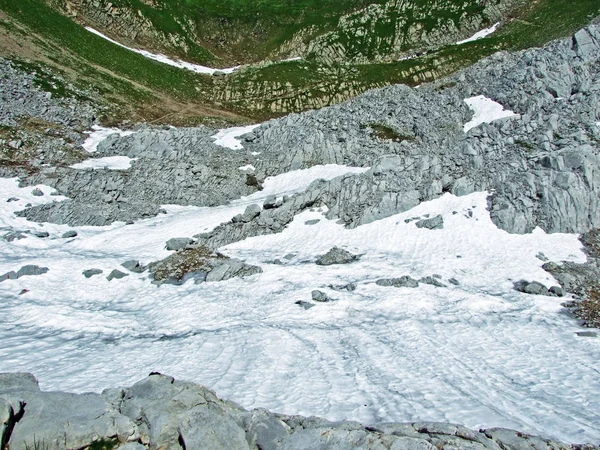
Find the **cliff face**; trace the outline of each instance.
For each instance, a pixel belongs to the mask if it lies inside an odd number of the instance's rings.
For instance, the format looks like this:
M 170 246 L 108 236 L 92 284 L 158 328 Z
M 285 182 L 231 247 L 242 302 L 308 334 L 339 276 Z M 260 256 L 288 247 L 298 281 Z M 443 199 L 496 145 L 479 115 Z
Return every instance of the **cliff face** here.
M 219 399 L 214 392 L 197 384 L 176 380 L 169 376 L 154 374 L 128 388 L 106 390 L 101 394 L 72 394 L 61 392 L 41 392 L 34 375 L 19 373 L 0 373 L 0 440 L 3 450 L 27 450 L 33 448 L 52 450 L 80 449 L 84 450 L 101 449 L 141 450 L 146 449 L 183 450 L 187 449 L 236 450 L 309 450 L 383 449 L 406 450 L 450 448 L 480 450 L 515 450 L 524 448 L 540 450 L 599 449 L 594 445 L 574 446 L 501 428 L 474 431 L 459 425 L 444 423 L 391 423 L 364 425 L 354 422 L 331 422 L 315 417 L 292 416 L 277 414 L 261 409 L 248 411 L 233 403 Z
M 206 62 L 222 63 L 257 62 L 266 58 L 276 60 L 292 56 L 312 59 L 325 64 L 348 64 L 388 61 L 455 42 L 507 17 L 524 4 L 523 0 L 492 0 L 481 2 L 466 0 L 455 2 L 444 0 L 425 1 L 419 0 L 393 0 L 366 2 L 339 2 L 341 6 L 331 11 L 328 3 L 302 6 L 295 17 L 289 15 L 269 17 L 268 6 L 254 6 L 248 17 L 237 17 L 233 2 L 230 13 L 217 13 L 202 2 L 188 4 L 165 1 L 138 3 L 131 1 L 85 0 L 51 0 L 51 4 L 79 22 L 100 28 L 119 40 Z

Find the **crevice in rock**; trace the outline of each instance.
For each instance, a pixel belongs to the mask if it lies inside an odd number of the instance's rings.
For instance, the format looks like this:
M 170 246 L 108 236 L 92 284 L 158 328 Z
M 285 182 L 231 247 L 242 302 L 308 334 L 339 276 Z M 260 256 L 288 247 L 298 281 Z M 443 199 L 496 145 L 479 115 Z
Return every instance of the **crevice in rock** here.
M 25 413 L 25 409 L 26 403 L 20 400 L 19 404 L 19 408 L 16 414 L 12 406 L 10 408 L 9 418 L 5 426 L 4 432 L 2 436 L 1 435 L 0 448 L 2 450 L 9 450 L 9 445 L 10 439 L 16 425 L 23 417 Z
M 187 450 L 185 441 L 181 432 L 182 431 L 179 431 L 178 436 L 178 443 L 180 446 L 182 450 Z

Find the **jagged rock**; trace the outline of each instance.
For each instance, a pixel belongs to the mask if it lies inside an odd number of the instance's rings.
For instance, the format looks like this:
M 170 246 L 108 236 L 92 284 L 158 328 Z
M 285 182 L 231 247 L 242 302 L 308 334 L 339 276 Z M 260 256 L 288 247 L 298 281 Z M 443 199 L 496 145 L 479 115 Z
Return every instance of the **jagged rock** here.
M 15 202 L 20 200 L 20 199 L 15 197 L 11 197 L 7 199 L 7 203 Z
M 44 196 L 44 195 L 43 191 L 38 188 L 36 188 L 30 193 L 34 196 Z
M 129 274 L 124 273 L 120 271 L 117 269 L 113 269 L 107 277 L 106 279 L 109 281 L 111 281 L 114 279 L 121 279 L 125 277 L 129 276 Z
M 19 278 L 23 276 L 32 276 L 41 275 L 46 273 L 50 270 L 46 267 L 42 267 L 35 265 L 26 265 L 22 267 L 17 271 L 17 278 Z
M 11 271 L 1 275 L 0 276 L 0 282 L 11 279 L 17 279 L 18 277 L 16 272 L 15 271 Z
M 460 284 L 459 281 L 454 278 L 451 278 L 448 280 L 450 284 L 457 286 L 461 285 Z
M 300 300 L 298 301 L 296 301 L 295 304 L 298 305 L 304 309 L 307 310 L 315 306 L 315 304 L 308 302 Z
M 184 237 L 180 238 L 175 238 L 169 239 L 166 243 L 166 247 L 165 245 L 166 250 L 173 251 L 177 251 L 183 249 L 194 242 L 194 240 L 190 238 L 187 238 Z
M 0 282 L 10 279 L 17 279 L 24 276 L 32 276 L 41 275 L 46 273 L 50 270 L 48 268 L 35 265 L 25 265 L 20 268 L 17 272 L 13 271 L 8 272 L 0 276 Z
M 563 297 L 565 294 L 563 289 L 559 286 L 552 286 L 547 290 L 551 293 L 559 297 Z
M 254 448 L 269 450 L 313 449 L 320 448 L 347 450 L 362 448 L 366 450 L 390 449 L 401 450 L 445 448 L 494 450 L 505 449 L 566 449 L 577 447 L 506 429 L 471 430 L 459 425 L 440 423 L 418 423 L 410 424 L 390 423 L 365 426 L 355 422 L 331 422 L 315 417 L 290 416 L 272 413 L 263 409 L 247 411 L 234 403 L 219 399 L 214 392 L 195 384 L 178 380 L 158 373 L 154 373 L 130 387 L 122 389 L 108 389 L 101 393 L 74 394 L 40 391 L 36 379 L 30 374 L 0 374 L 0 430 L 12 430 L 3 440 L 11 450 L 26 450 L 42 444 L 49 450 L 64 450 L 74 448 L 88 448 L 92 442 L 105 441 L 126 449 L 169 448 L 247 450 Z M 586 445 L 585 450 L 599 450 L 596 446 Z
M 433 276 L 426 276 L 428 277 L 424 277 L 419 280 L 420 283 L 428 284 L 432 285 L 436 287 L 448 287 L 443 283 L 441 282 Z
M 317 265 L 327 266 L 337 264 L 347 264 L 358 260 L 360 257 L 359 255 L 355 255 L 347 251 L 336 246 L 331 249 L 325 254 L 317 257 L 316 262 Z
M 121 266 L 130 271 L 136 273 L 141 273 L 145 271 L 146 267 L 141 265 L 139 261 L 135 260 L 128 260 L 121 264 Z
M 330 302 L 335 300 L 336 299 L 330 297 L 325 293 L 319 290 L 313 290 L 311 293 L 312 300 L 318 302 Z
M 376 281 L 376 284 L 380 286 L 391 287 L 399 287 L 397 288 L 404 287 L 415 288 L 419 286 L 419 281 L 416 280 L 409 276 L 403 276 L 398 278 L 382 279 Z
M 11 231 L 2 236 L 2 239 L 6 241 L 7 242 L 11 242 L 15 240 L 18 240 L 26 238 L 26 235 L 18 231 Z
M 312 226 L 310 225 L 314 225 L 320 222 L 320 219 L 313 219 L 305 221 L 305 225 Z
M 68 232 L 63 233 L 62 238 L 73 238 L 78 236 L 78 234 L 77 232 L 73 230 L 66 231 Z
M 84 270 L 82 273 L 86 278 L 90 278 L 93 276 L 98 275 L 103 273 L 104 272 L 100 269 L 86 269 L 88 270 Z
M 205 247 L 198 246 L 187 248 L 173 254 L 161 261 L 150 263 L 149 268 L 155 282 L 160 284 L 165 282 L 177 284 L 183 283 L 193 277 L 197 283 L 207 281 L 223 281 L 235 277 L 245 277 L 263 272 L 260 267 L 249 265 L 240 260 L 227 257 L 219 253 L 214 253 Z
M 274 195 L 269 195 L 265 200 L 263 204 L 263 208 L 266 209 L 273 209 L 279 206 L 280 206 L 277 201 L 277 197 Z
M 34 232 L 33 235 L 39 238 L 46 238 L 50 236 L 49 232 L 43 231 L 37 231 L 39 232 Z
M 442 215 L 438 215 L 432 218 L 420 220 L 414 224 L 419 228 L 425 228 L 433 230 L 443 229 L 444 221 Z
M 357 287 L 357 283 L 348 283 L 350 284 L 340 285 L 329 285 L 330 288 L 334 290 L 341 291 L 345 290 L 351 292 L 355 291 Z
M 209 271 L 206 277 L 206 282 L 215 281 L 223 281 L 235 277 L 247 277 L 255 274 L 262 273 L 262 269 L 260 267 L 249 265 L 240 260 L 234 259 L 227 259 L 218 262 L 211 271 Z
M 253 204 L 248 206 L 247 207 L 244 213 L 242 214 L 241 221 L 246 223 L 249 222 L 259 215 L 261 211 L 261 207 L 257 204 Z
M 536 281 L 530 282 L 524 281 L 526 280 L 522 280 L 514 283 L 515 290 L 526 293 L 536 295 L 548 295 L 548 288 L 541 283 Z

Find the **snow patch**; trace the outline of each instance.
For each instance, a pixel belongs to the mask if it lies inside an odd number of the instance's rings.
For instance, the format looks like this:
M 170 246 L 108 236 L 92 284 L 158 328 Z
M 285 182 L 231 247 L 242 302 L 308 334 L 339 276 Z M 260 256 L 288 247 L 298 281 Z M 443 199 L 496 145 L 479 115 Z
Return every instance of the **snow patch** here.
M 98 169 L 121 170 L 127 170 L 131 168 L 131 162 L 137 160 L 137 158 L 130 158 L 126 156 L 109 156 L 111 157 L 95 158 L 91 158 L 70 166 L 71 168 L 80 170 L 91 169 L 93 170 Z
M 93 33 L 114 44 L 144 56 L 147 58 L 172 66 L 192 71 L 198 73 L 212 75 L 216 73 L 214 72 L 229 74 L 233 72 L 240 67 L 237 66 L 230 68 L 219 69 L 211 68 L 179 60 L 176 61 L 164 55 L 152 53 L 145 50 L 141 50 L 129 47 L 126 46 L 108 37 L 96 30 L 90 27 L 85 27 L 85 29 Z
M 509 110 L 505 110 L 502 105 L 482 95 L 474 97 L 463 100 L 474 113 L 473 118 L 464 125 L 463 129 L 465 133 L 471 129 L 483 123 L 488 123 L 502 118 L 513 117 L 520 117 L 519 115 Z
M 481 30 L 470 37 L 466 39 L 456 42 L 456 45 L 460 45 L 466 43 L 478 40 L 486 37 L 491 34 L 495 32 L 500 25 L 502 23 L 500 22 L 495 23 L 492 27 Z
M 254 166 L 250 164 L 247 165 L 243 166 L 242 166 L 238 168 L 240 170 L 246 172 L 252 172 L 256 170 Z
M 84 150 L 90 153 L 96 152 L 99 144 L 109 136 L 113 134 L 117 134 L 122 137 L 131 135 L 135 133 L 134 131 L 124 131 L 117 128 L 107 128 L 97 125 L 92 125 L 93 131 L 88 131 L 84 133 L 90 136 L 83 142 L 82 146 Z
M 241 142 L 238 138 L 239 137 L 249 133 L 256 128 L 260 126 L 260 124 L 248 125 L 250 126 L 234 127 L 225 129 L 221 129 L 211 138 L 215 140 L 214 144 L 235 150 L 243 149 Z

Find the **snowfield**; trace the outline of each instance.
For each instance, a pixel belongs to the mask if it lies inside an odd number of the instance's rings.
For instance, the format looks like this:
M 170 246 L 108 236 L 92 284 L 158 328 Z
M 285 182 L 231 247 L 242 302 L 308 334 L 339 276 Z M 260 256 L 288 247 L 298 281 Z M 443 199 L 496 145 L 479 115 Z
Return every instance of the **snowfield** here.
M 586 261 L 576 234 L 547 234 L 538 229 L 528 235 L 512 235 L 498 229 L 490 220 L 485 191 L 458 198 L 448 194 L 406 212 L 350 230 L 325 217 L 324 208 L 303 212 L 280 234 L 251 238 L 220 249 L 223 253 L 263 267 L 263 274 L 215 283 L 154 286 L 145 272 L 109 282 L 105 277 L 125 260 L 138 259 L 145 264 L 170 254 L 163 248 L 167 239 L 208 231 L 271 194 L 280 196 L 304 190 L 313 180 L 367 170 L 330 165 L 285 174 L 265 180 L 265 190 L 224 206 L 209 208 L 166 206 L 167 214 L 128 225 L 119 222 L 107 227 L 76 227 L 77 238 L 60 239 L 69 226 L 31 223 L 13 214 L 26 205 L 65 199 L 50 195 L 51 188 L 40 186 L 45 196 L 32 196 L 33 187 L 19 188 L 16 179 L 0 179 L 0 229 L 50 232 L 50 238 L 27 237 L 10 242 L 0 239 L 0 274 L 31 264 L 49 267 L 49 273 L 0 282 L 0 371 L 28 371 L 38 376 L 42 388 L 82 392 L 132 384 L 154 370 L 207 385 L 223 397 L 247 407 L 264 407 L 279 412 L 367 422 L 449 421 L 475 428 L 501 426 L 572 442 L 600 440 L 600 397 L 591 394 L 600 391 L 600 339 L 578 336 L 578 324 L 561 312 L 564 299 L 523 294 L 512 289 L 513 281 L 524 279 L 556 284 L 536 256 L 541 251 L 552 261 Z M 376 286 L 377 279 L 407 275 L 417 278 L 438 274 L 445 288 L 422 283 L 417 289 Z M 314 259 L 336 245 L 363 256 L 350 265 L 317 266 Z M 295 301 L 311 301 L 311 291 L 318 288 L 337 300 L 304 310 Z M 443 230 L 417 229 L 414 219 L 443 215 Z M 358 285 L 353 293 L 330 288 L 352 282 Z M 87 279 L 80 272 L 95 267 L 105 272 Z

